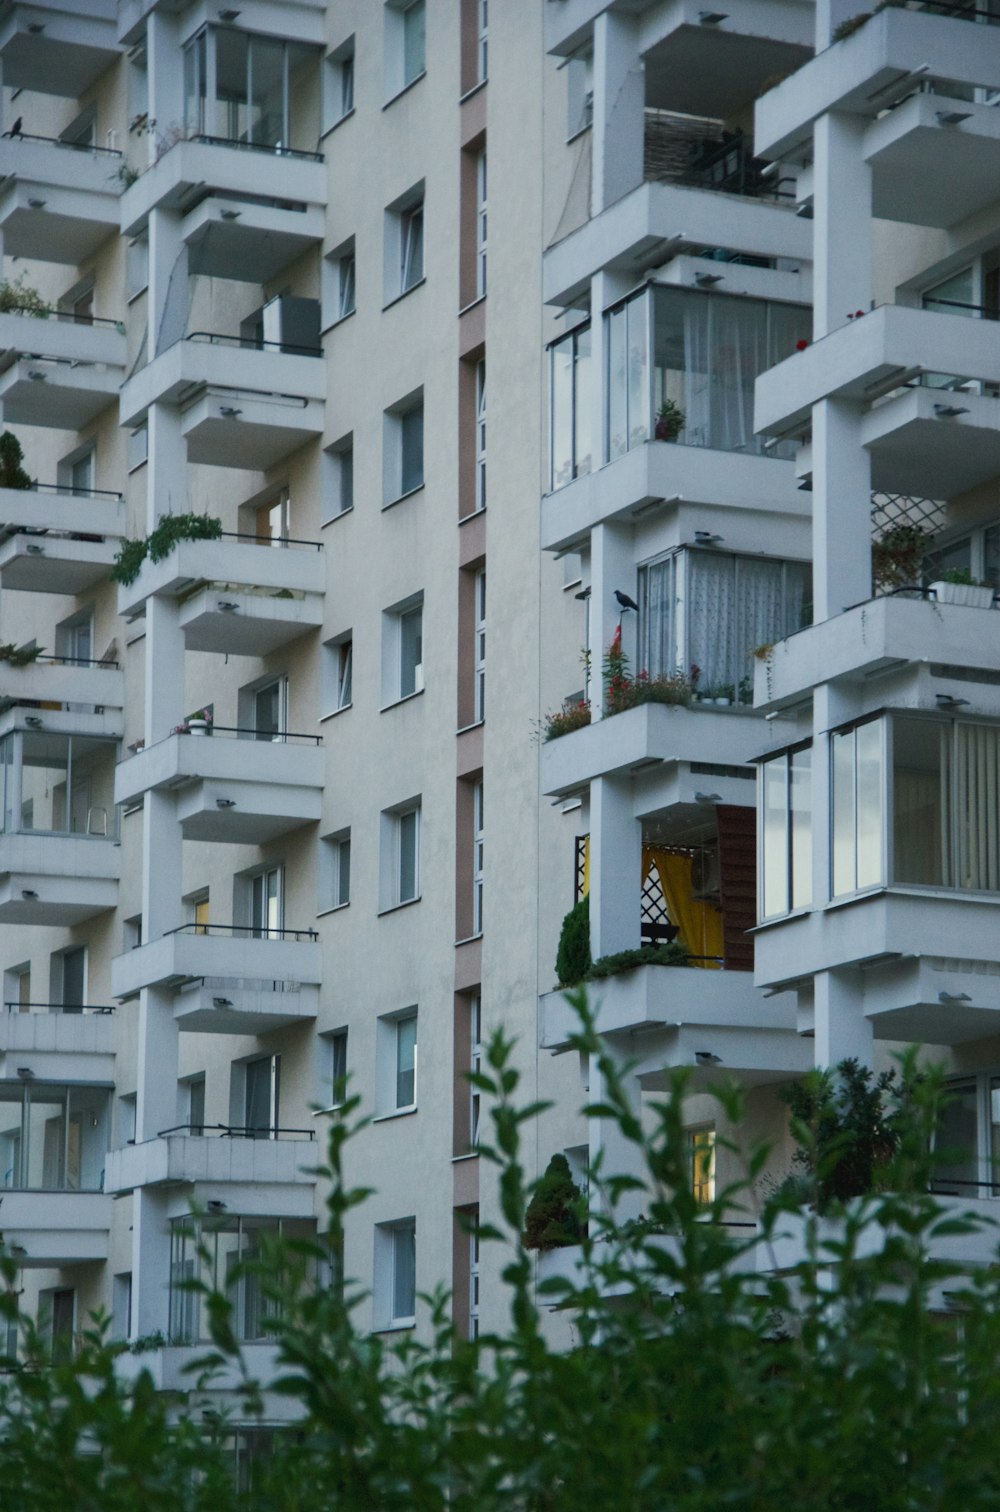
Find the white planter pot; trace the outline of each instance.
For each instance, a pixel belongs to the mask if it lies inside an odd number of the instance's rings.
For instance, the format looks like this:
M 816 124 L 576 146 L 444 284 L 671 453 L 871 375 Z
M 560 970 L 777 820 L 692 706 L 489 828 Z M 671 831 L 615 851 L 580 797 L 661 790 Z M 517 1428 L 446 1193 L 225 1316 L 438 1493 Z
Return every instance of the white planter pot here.
M 199 736 L 206 736 L 209 732 L 209 727 L 206 721 L 188 720 L 189 734 Z
M 938 602 L 954 604 L 967 607 L 989 608 L 993 605 L 994 590 L 990 587 L 983 587 L 978 585 L 960 584 L 939 581 L 931 585 Z

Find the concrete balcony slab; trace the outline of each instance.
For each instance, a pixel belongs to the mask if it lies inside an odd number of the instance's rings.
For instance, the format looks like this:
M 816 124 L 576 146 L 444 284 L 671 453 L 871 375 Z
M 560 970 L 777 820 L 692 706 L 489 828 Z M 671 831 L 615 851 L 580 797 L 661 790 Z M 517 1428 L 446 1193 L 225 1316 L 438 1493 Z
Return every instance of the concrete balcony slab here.
M 5 423 L 48 427 L 78 432 L 93 423 L 118 398 L 121 370 L 99 367 L 80 367 L 68 362 L 51 360 L 47 357 L 30 357 L 17 360 L 0 373 L 0 399 Z
M 126 512 L 124 502 L 120 494 L 74 493 L 59 488 L 31 489 L 0 488 L 0 529 L 9 532 L 21 530 L 43 533 L 48 531 L 123 538 L 126 528 Z
M 251 990 L 282 990 L 282 986 L 316 986 L 322 981 L 322 951 L 316 938 L 256 938 L 243 931 L 199 935 L 186 931 L 169 934 L 118 956 L 112 960 L 112 996 L 118 998 L 135 997 L 143 987 L 178 985 L 201 978 L 243 983 Z
M 930 1043 L 956 1045 L 1000 1034 L 1000 964 L 987 969 L 985 964 L 942 957 L 906 957 L 862 973 L 862 998 L 865 1015 L 873 1022 L 876 1038 L 914 1043 Z
M 959 983 L 954 992 L 969 991 L 970 1003 L 923 1003 L 923 994 L 930 991 L 931 978 L 905 975 L 876 980 L 865 1008 L 886 1038 L 897 1038 L 896 1030 L 907 1021 L 923 1028 L 926 1043 L 950 1044 L 1000 1031 L 1000 1023 L 993 1006 L 992 979 L 984 976 L 973 991 L 967 978 L 977 964 L 1000 965 L 997 929 L 1000 924 L 1000 894 L 962 893 L 947 889 L 893 887 L 869 893 L 853 900 L 758 927 L 755 936 L 755 981 L 758 987 L 785 987 L 811 978 L 816 972 L 863 966 L 871 970 L 896 961 L 940 960 L 943 950 L 955 965 L 941 971 L 948 981 Z
M 53 658 L 16 667 L 0 661 L 0 704 L 40 703 L 47 706 L 68 703 L 93 706 L 102 711 L 107 708 L 122 710 L 124 698 L 123 675 L 120 668 Z
M 190 249 L 192 269 L 204 275 L 259 283 L 272 281 L 291 263 L 322 243 L 326 217 L 321 204 L 304 204 L 298 209 L 263 206 L 248 202 L 236 210 L 230 198 L 209 197 L 186 215 L 180 233 Z
M 143 228 L 152 209 L 191 213 L 217 192 L 223 192 L 230 207 L 243 196 L 252 202 L 267 198 L 322 210 L 327 201 L 326 164 L 304 155 L 278 153 L 206 140 L 180 140 L 161 155 L 120 198 L 120 222 L 122 234 L 134 236 Z M 300 212 L 271 210 L 277 235 L 302 236 L 305 220 Z M 246 218 L 247 227 L 268 223 L 256 204 L 240 208 L 239 220 Z M 185 238 L 197 235 L 202 219 L 185 228 Z M 239 221 L 230 224 L 235 239 Z
M 544 550 L 565 551 L 586 543 L 593 526 L 609 521 L 640 521 L 664 503 L 737 510 L 755 516 L 772 516 L 775 526 L 787 528 L 791 518 L 806 524 L 809 518 L 808 498 L 798 489 L 793 462 L 685 445 L 651 441 L 630 449 L 626 454 L 542 497 L 541 542 Z
M 109 323 L 94 324 L 53 315 L 43 317 L 12 313 L 0 314 L 0 360 L 5 362 L 24 354 L 37 355 L 52 361 L 80 367 L 98 366 L 116 371 L 119 381 L 124 372 L 126 339 L 123 331 Z
M 872 124 L 866 136 L 865 155 L 872 168 L 872 212 L 875 217 L 942 229 L 953 226 L 982 210 L 992 202 L 991 187 L 1000 172 L 1000 121 L 993 106 L 949 98 L 946 93 L 917 94 Z M 961 117 L 949 123 L 947 116 Z
M 28 3 L 14 3 L 6 9 L 0 37 L 0 58 L 7 87 L 79 99 L 120 56 L 117 35 L 115 0 L 32 0 Z
M 914 91 L 920 79 L 932 73 L 937 59 L 947 59 L 947 78 L 955 84 L 992 86 L 1000 71 L 1000 29 L 938 14 L 890 8 L 875 15 L 856 32 L 810 59 L 798 71 L 762 96 L 757 102 L 754 135 L 756 150 L 762 156 L 780 160 L 796 156 L 809 139 L 817 118 L 832 111 L 858 114 L 873 118 Z
M 184 601 L 180 618 L 187 650 L 260 657 L 266 656 L 323 625 L 323 593 L 267 588 L 247 589 L 228 582 L 208 585 Z
M 936 1196 L 942 1220 L 972 1219 L 975 1226 L 971 1232 L 932 1232 L 927 1246 L 930 1260 L 962 1268 L 991 1265 L 996 1263 L 1000 1206 L 993 1200 L 978 1201 L 971 1193 L 969 1197 Z M 846 1237 L 844 1220 L 788 1213 L 783 1215 L 772 1243 L 757 1250 L 759 1268 L 789 1271 L 797 1267 L 815 1264 L 816 1253 L 834 1269 L 842 1257 Z M 891 1235 L 895 1243 L 899 1229 L 888 1230 L 871 1219 L 853 1238 L 853 1252 L 860 1257 L 880 1253 Z M 930 1306 L 947 1308 L 947 1298 L 942 1294 L 931 1301 Z M 809 1234 L 814 1225 L 818 1246 Z
M 70 927 L 87 921 L 117 906 L 121 851 L 117 843 L 109 838 L 90 835 L 67 835 L 24 832 L 0 835 L 0 923 L 63 926 Z
M 544 303 L 567 306 L 578 302 L 595 273 L 608 269 L 638 281 L 650 267 L 678 251 L 678 237 L 692 247 L 728 246 L 765 257 L 798 258 L 808 263 L 812 256 L 811 226 L 795 216 L 793 206 L 693 187 L 649 182 L 636 188 L 546 251 L 543 266 Z
M 84 1077 L 89 1082 L 113 1082 L 117 1026 L 114 1012 L 78 1011 L 4 1011 L 0 1016 L 0 1079 L 14 1079 L 18 1066 L 28 1065 L 38 1079 L 52 1082 L 70 1082 Z
M 766 659 L 755 662 L 755 707 L 760 713 L 801 701 L 817 686 L 827 683 L 862 683 L 875 674 L 922 663 L 993 672 L 1000 663 L 1000 612 L 902 597 L 880 597 L 803 630 L 774 646 Z
M 287 1212 L 287 1201 L 282 1208 L 286 1216 L 312 1216 L 311 1190 L 316 1180 L 312 1170 L 322 1159 L 321 1144 L 308 1138 L 258 1138 L 169 1134 L 108 1152 L 104 1190 L 114 1195 L 145 1187 L 183 1185 L 209 1191 L 213 1187 L 225 1189 L 235 1185 L 251 1188 L 300 1188 L 305 1199 L 295 1212 Z
M 995 321 L 970 320 L 964 316 L 887 304 L 845 325 L 761 375 L 755 384 L 755 423 L 758 430 L 778 437 L 808 428 L 812 406 L 824 398 L 839 397 L 865 405 L 925 373 L 944 374 L 955 379 L 992 382 L 1000 368 L 1000 328 Z
M 0 588 L 19 591 L 56 593 L 76 597 L 107 578 L 118 549 L 118 540 L 87 541 L 68 535 L 49 535 L 42 539 L 35 535 L 18 534 L 0 543 Z
M 0 139 L 0 223 L 7 255 L 76 266 L 95 254 L 110 235 L 118 235 L 121 155 L 33 137 L 4 137 Z
M 315 1019 L 319 1005 L 319 987 L 315 985 L 296 985 L 285 991 L 276 991 L 271 987 L 249 987 L 223 979 L 201 980 L 178 988 L 174 1000 L 174 1016 L 180 1031 L 201 1033 L 262 1035 L 281 1028 Z
M 193 1364 L 204 1359 L 208 1345 L 206 1341 L 191 1345 L 168 1345 L 121 1354 L 115 1362 L 116 1375 L 125 1382 L 135 1382 L 144 1371 L 149 1374 L 157 1391 L 172 1393 L 191 1392 Z M 244 1364 L 249 1377 L 265 1387 L 277 1376 L 280 1366 L 279 1345 L 271 1343 L 242 1343 L 240 1351 L 243 1366 L 226 1361 L 213 1371 L 209 1391 L 199 1391 L 200 1399 L 227 1400 L 232 1393 L 232 1406 L 235 1412 L 245 1399 Z M 288 1399 L 268 1396 L 266 1409 L 268 1422 L 295 1420 L 295 1412 Z
M 3 1194 L 2 1231 L 5 1243 L 21 1268 L 54 1268 L 107 1261 L 112 1199 L 104 1193 L 5 1190 Z
M 796 1000 L 793 992 L 765 999 L 756 986 L 751 972 L 702 969 L 697 967 L 640 966 L 586 987 L 599 1031 L 605 1035 L 663 1028 L 694 1027 L 733 1030 L 795 1030 Z M 564 992 L 556 990 L 540 996 L 540 1048 L 565 1049 L 580 1022 Z
M 321 818 L 325 756 L 321 746 L 214 736 L 175 734 L 139 752 L 116 769 L 115 802 L 128 803 L 148 791 L 168 789 L 176 792 L 177 816 L 184 839 L 218 843 L 262 844 Z
M 709 754 L 714 764 L 746 765 L 759 750 L 762 738 L 760 721 L 748 710 L 707 706 L 668 706 L 650 703 L 613 715 L 543 745 L 541 756 L 541 791 L 548 796 L 565 796 L 582 791 L 597 777 L 637 775 L 660 765 L 704 761 Z
M 234 626 L 224 636 L 239 641 L 238 628 L 245 618 L 266 621 L 272 611 L 276 618 L 288 613 L 296 624 L 299 611 L 291 612 L 298 603 L 312 608 L 325 589 L 326 567 L 324 552 L 306 547 L 283 549 L 226 536 L 212 540 L 179 540 L 171 554 L 156 564 L 146 559 L 134 583 L 119 588 L 118 613 L 129 618 L 140 612 L 149 597 L 182 597 L 186 600 L 182 615 L 193 637 L 223 635 L 218 618 L 233 619 Z M 262 600 L 249 615 L 237 591 L 240 585 L 256 590 Z M 300 595 L 298 599 L 267 598 L 268 593 Z M 238 605 L 232 610 L 219 609 L 219 601 Z M 247 635 L 252 639 L 257 628 L 248 626 Z M 190 649 L 215 649 L 209 644 Z M 206 599 L 203 590 L 215 597 Z
M 1000 401 L 991 395 L 916 386 L 877 403 L 863 418 L 862 439 L 871 457 L 872 485 L 875 490 L 947 500 L 1000 476 Z M 947 415 L 948 409 L 959 409 L 959 414 Z

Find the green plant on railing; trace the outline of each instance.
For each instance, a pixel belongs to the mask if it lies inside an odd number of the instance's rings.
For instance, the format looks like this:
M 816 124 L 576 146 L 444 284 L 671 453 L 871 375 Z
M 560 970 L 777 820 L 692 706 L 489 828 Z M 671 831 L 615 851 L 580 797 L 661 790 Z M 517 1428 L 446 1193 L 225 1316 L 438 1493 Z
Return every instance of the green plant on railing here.
M 589 899 L 584 895 L 564 917 L 556 958 L 556 975 L 560 986 L 575 986 L 585 979 L 592 966 L 589 917 Z
M 14 667 L 21 667 L 31 664 L 41 655 L 44 648 L 38 645 L 28 644 L 19 647 L 14 643 L 1 643 L 0 648 L 0 662 L 5 662 Z
M 621 627 L 619 626 L 604 659 L 603 671 L 605 687 L 607 714 L 613 715 L 646 703 L 658 703 L 670 705 L 689 705 L 692 695 L 692 682 L 679 670 L 671 676 L 659 675 L 654 677 L 642 669 L 635 678 L 630 673 L 628 659 L 621 646 Z
M 594 961 L 582 980 L 587 981 L 601 980 L 635 968 L 648 965 L 661 966 L 686 966 L 689 961 L 689 953 L 685 946 L 675 940 L 661 945 L 647 945 L 603 956 Z
M 589 703 L 585 699 L 574 702 L 567 701 L 560 710 L 548 713 L 544 716 L 540 726 L 541 740 L 545 743 L 587 726 L 591 723 L 591 711 Z
M 837 42 L 848 37 L 861 28 L 873 15 L 872 10 L 858 14 L 841 22 L 833 31 L 831 41 Z
M 47 319 L 53 308 L 46 302 L 37 290 L 27 283 L 26 276 L 23 272 L 17 280 L 0 279 L 0 313 L 18 313 Z
M 117 553 L 110 575 L 113 582 L 129 587 L 136 580 L 147 557 L 154 563 L 164 560 L 181 540 L 216 539 L 222 536 L 222 521 L 216 517 L 188 513 L 163 516 L 153 532 L 144 540 L 125 540 Z
M 872 575 L 874 588 L 878 592 L 919 585 L 923 559 L 932 540 L 932 533 L 922 526 L 913 524 L 901 524 L 890 529 L 879 539 L 872 542 Z
M 23 450 L 17 437 L 10 430 L 4 430 L 0 436 L 0 487 L 22 490 L 34 488 L 35 483 L 23 466 Z

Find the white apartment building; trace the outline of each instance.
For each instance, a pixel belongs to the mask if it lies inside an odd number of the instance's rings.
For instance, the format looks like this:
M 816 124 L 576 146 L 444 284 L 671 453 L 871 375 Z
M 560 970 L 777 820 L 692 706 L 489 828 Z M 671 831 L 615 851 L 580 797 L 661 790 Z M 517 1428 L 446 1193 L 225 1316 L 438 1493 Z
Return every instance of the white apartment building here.
M 504 1300 L 459 1219 L 497 1204 L 475 1148 L 479 1106 L 463 1078 L 496 1026 L 516 1037 L 525 1095 L 551 1098 L 525 1159 L 532 1170 L 562 1149 L 582 1178 L 597 1150 L 617 1170 L 633 1157 L 578 1111 L 591 1076 L 568 1051 L 572 1020 L 553 973 L 561 918 L 586 894 L 594 958 L 679 937 L 689 964 L 633 968 L 600 984 L 600 1026 L 645 1096 L 672 1066 L 692 1066 L 691 1152 L 712 1146 L 716 1111 L 703 1090 L 722 1069 L 747 1086 L 751 1134 L 770 1134 L 787 1165 L 782 1083 L 851 1054 L 878 1066 L 914 1038 L 948 1058 L 957 1084 L 955 1192 L 992 1194 L 1000 966 L 989 925 L 1000 887 L 1000 655 L 984 610 L 927 586 L 955 567 L 1000 589 L 995 325 L 1000 303 L 1000 211 L 991 170 L 1000 146 L 1000 34 L 993 0 L 912 0 L 852 28 L 847 0 L 734 0 L 727 13 L 687 0 L 246 0 L 236 8 L 149 0 L 11 0 L 2 10 L 0 404 L 25 458 L 0 487 L 0 726 L 4 799 L 0 854 L 0 1222 L 30 1297 L 63 1340 L 99 1305 L 164 1389 L 180 1383 L 206 1327 L 190 1290 L 198 1232 L 211 1236 L 218 1284 L 266 1231 L 324 1232 L 323 1115 L 345 1070 L 373 1121 L 352 1146 L 349 1178 L 376 1193 L 351 1219 L 342 1266 L 370 1287 L 373 1330 L 419 1327 L 418 1293 L 448 1283 L 461 1329 L 502 1323 Z M 606 705 L 602 664 L 619 642 L 631 677 L 674 686 L 676 701 Z M 253 1366 L 266 1381 L 272 1356 L 261 1299 L 245 1281 L 233 1306 Z M 534 732 L 561 703 L 590 703 L 590 724 L 541 743 Z

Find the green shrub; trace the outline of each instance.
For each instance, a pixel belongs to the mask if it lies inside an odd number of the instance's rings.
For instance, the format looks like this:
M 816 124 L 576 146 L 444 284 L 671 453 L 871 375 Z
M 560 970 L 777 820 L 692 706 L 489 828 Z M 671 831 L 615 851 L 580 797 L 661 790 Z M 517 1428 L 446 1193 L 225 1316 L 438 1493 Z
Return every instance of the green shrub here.
M 563 920 L 556 960 L 556 975 L 560 986 L 574 986 L 584 981 L 592 965 L 590 941 L 589 912 L 589 898 L 583 897 L 567 914 Z
M 34 288 L 27 283 L 26 274 L 21 274 L 17 280 L 0 279 L 0 313 L 17 313 L 46 318 L 51 312 L 51 307 Z
M 603 956 L 595 960 L 583 980 L 590 981 L 601 980 L 631 969 L 645 965 L 668 966 L 683 966 L 688 963 L 689 953 L 685 946 L 675 941 L 658 946 L 648 945 Z
M 523 1241 L 525 1248 L 543 1251 L 569 1246 L 581 1242 L 584 1233 L 579 1217 L 580 1189 L 574 1181 L 565 1155 L 558 1153 L 552 1156 L 544 1174 L 538 1182 L 526 1209 Z
M 154 563 L 164 560 L 181 540 L 216 539 L 222 536 L 222 521 L 216 517 L 187 513 L 163 516 L 152 533 L 144 540 L 124 541 L 117 554 L 110 574 L 112 581 L 128 587 L 136 580 L 147 557 Z
M 4 430 L 0 437 L 0 487 L 24 490 L 34 487 L 34 481 L 23 467 L 23 449 L 17 437 L 10 431 Z

